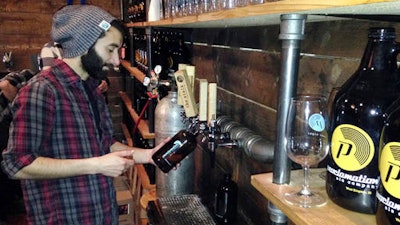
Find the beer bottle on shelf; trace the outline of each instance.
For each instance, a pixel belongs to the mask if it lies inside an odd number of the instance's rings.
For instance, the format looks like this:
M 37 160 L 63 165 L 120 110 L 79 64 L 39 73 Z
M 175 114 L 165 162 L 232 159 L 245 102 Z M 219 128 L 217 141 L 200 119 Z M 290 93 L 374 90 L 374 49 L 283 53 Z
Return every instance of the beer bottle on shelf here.
M 377 225 L 396 225 L 400 224 L 400 180 L 400 98 L 387 110 L 387 119 L 381 135 L 380 144 L 380 150 L 378 166 L 379 166 L 380 180 L 377 193 L 378 207 L 376 217 Z
M 400 95 L 400 81 L 396 58 L 399 51 L 399 44 L 394 41 L 396 37 L 394 28 L 372 28 L 369 30 L 368 41 L 359 68 L 341 88 L 337 94 L 332 107 L 331 128 L 331 149 L 327 158 L 327 169 L 326 188 L 328 195 L 333 202 L 342 207 L 353 211 L 370 214 L 375 214 L 377 207 L 376 193 L 378 185 L 378 167 L 379 139 L 384 123 L 384 112 Z
M 192 152 L 194 151 L 197 145 L 197 141 L 196 139 L 197 135 L 197 131 L 193 132 L 188 130 L 180 130 L 174 137 L 161 148 L 153 154 L 152 158 L 154 162 L 164 173 L 168 173 L 172 169 L 181 161 Z

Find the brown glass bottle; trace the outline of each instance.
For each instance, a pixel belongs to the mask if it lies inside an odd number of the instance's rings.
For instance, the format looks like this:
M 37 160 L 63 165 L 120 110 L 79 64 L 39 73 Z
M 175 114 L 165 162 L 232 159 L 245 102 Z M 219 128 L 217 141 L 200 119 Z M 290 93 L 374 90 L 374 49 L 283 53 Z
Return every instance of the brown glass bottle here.
M 399 99 L 387 109 L 387 119 L 383 128 L 380 141 L 380 145 L 379 162 L 378 162 L 380 177 L 379 187 L 377 193 L 378 207 L 376 217 L 377 225 L 396 225 L 400 224 L 400 169 L 400 99 Z
M 384 114 L 386 109 L 400 96 L 400 82 L 396 59 L 400 47 L 395 41 L 395 30 L 391 28 L 372 28 L 369 32 L 367 45 L 362 59 L 358 69 L 339 91 L 332 106 L 331 131 L 331 149 L 327 158 L 327 169 L 326 190 L 331 200 L 340 206 L 350 210 L 363 213 L 374 214 L 377 208 L 376 192 L 378 185 L 378 162 L 380 134 L 385 121 Z
M 220 182 L 215 195 L 215 207 L 214 211 L 215 217 L 219 225 L 220 224 L 233 224 L 236 218 L 237 210 L 237 195 L 238 189 L 237 185 L 231 178 L 231 174 L 224 174 L 223 178 Z
M 173 168 L 188 155 L 195 150 L 197 145 L 196 134 L 190 132 L 185 130 L 181 130 L 168 142 L 161 148 L 153 154 L 152 158 L 155 164 L 165 173 L 167 173 Z

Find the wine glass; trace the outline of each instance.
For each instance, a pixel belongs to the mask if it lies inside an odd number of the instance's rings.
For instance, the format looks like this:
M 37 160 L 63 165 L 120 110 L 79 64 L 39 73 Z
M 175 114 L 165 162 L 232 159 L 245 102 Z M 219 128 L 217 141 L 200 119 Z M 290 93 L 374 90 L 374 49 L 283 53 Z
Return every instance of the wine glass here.
M 288 193 L 285 194 L 285 200 L 290 204 L 306 208 L 322 206 L 322 205 L 326 204 L 326 200 L 320 193 L 310 190 L 309 183 L 309 174 L 310 166 L 316 165 L 326 157 L 329 148 L 327 124 L 328 124 L 328 118 L 326 98 L 318 95 L 303 95 L 291 98 L 288 114 L 285 134 L 286 148 L 285 148 L 288 156 L 291 160 L 301 165 L 304 173 L 304 178 L 303 185 L 301 190 Z

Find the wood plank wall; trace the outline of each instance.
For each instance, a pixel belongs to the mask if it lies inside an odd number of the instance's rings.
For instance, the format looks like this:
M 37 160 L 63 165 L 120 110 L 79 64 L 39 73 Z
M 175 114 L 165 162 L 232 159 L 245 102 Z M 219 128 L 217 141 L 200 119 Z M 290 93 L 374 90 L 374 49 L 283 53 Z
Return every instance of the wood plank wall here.
M 205 78 L 218 84 L 218 98 L 221 102 L 221 113 L 231 117 L 238 122 L 269 140 L 274 141 L 276 129 L 276 114 L 279 84 L 281 43 L 278 39 L 279 31 L 279 26 L 218 29 L 195 29 L 193 34 L 194 48 L 193 62 L 196 66 L 196 72 L 197 78 Z M 297 93 L 322 94 L 328 97 L 332 88 L 341 86 L 355 71 L 358 66 L 367 42 L 368 28 L 373 27 L 386 27 L 391 26 L 400 31 L 400 24 L 385 22 L 373 22 L 357 20 L 311 23 L 306 23 L 306 38 L 301 44 L 301 54 L 298 85 Z M 198 158 L 197 162 L 201 161 L 199 179 L 198 183 L 203 194 L 212 198 L 213 193 L 223 173 L 231 173 L 239 186 L 239 212 L 246 224 L 262 225 L 270 224 L 269 217 L 267 213 L 267 202 L 250 184 L 250 175 L 260 173 L 272 171 L 272 165 L 261 163 L 249 158 L 242 152 L 236 150 L 220 148 L 216 150 L 217 163 L 215 168 L 210 167 L 208 154 L 200 151 L 196 152 Z

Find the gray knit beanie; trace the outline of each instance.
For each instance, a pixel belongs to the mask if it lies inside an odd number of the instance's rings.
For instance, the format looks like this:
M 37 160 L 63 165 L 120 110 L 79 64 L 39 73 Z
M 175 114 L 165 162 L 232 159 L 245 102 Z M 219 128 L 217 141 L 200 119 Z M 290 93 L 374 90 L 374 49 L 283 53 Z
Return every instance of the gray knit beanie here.
M 52 40 L 60 44 L 63 49 L 63 58 L 71 58 L 82 55 L 95 43 L 102 33 L 109 29 L 111 21 L 117 19 L 109 14 L 109 13 L 98 7 L 90 5 L 68 5 L 59 10 L 53 17 L 53 21 L 51 33 Z

